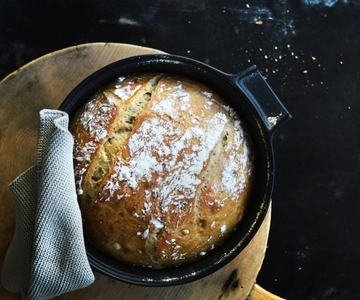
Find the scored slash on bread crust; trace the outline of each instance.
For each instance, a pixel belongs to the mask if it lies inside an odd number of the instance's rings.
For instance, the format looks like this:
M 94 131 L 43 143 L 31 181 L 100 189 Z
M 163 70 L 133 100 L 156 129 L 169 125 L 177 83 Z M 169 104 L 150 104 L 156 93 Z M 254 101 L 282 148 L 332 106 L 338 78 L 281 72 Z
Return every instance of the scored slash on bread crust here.
M 85 236 L 95 246 L 112 257 L 130 264 L 158 268 L 169 267 L 192 262 L 220 244 L 234 229 L 242 219 L 251 190 L 254 175 L 251 142 L 235 111 L 210 88 L 186 78 L 167 74 L 145 73 L 123 77 L 101 91 L 78 112 L 70 126 L 75 141 L 74 154 L 75 177 L 80 207 L 83 215 Z

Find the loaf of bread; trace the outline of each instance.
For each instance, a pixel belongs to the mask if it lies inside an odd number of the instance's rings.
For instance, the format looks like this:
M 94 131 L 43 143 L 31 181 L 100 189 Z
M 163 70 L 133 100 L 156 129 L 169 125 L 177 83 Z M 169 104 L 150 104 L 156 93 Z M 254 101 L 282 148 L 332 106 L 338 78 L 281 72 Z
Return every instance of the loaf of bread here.
M 111 257 L 132 265 L 156 268 L 165 268 L 193 262 L 221 244 L 241 221 L 252 189 L 254 179 L 253 156 L 250 138 L 234 110 L 210 88 L 184 77 L 167 74 L 143 73 L 122 77 L 96 94 L 77 114 L 72 121 L 70 129 L 74 137 L 74 164 L 77 192 L 82 213 L 85 237 L 93 245 Z

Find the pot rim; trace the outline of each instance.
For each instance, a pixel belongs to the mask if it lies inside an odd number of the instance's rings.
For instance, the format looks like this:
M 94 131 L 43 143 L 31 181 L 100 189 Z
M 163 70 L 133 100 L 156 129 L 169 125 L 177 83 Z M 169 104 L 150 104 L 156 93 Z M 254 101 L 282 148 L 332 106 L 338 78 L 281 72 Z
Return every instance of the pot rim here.
M 272 142 L 272 136 L 277 128 L 291 118 L 290 115 L 254 66 L 236 75 L 227 74 L 204 63 L 186 57 L 164 54 L 148 54 L 123 59 L 110 64 L 93 73 L 76 86 L 63 102 L 59 109 L 69 113 L 70 120 L 80 108 L 99 90 L 118 77 L 134 73 L 150 71 L 183 75 L 208 85 L 221 95 L 226 95 L 227 99 L 231 99 L 230 104 L 239 113 L 240 117 L 251 130 L 250 135 L 253 139 L 253 133 L 257 131 L 256 135 L 259 140 L 255 146 L 255 156 L 264 157 L 263 167 L 257 167 L 256 174 L 259 168 L 262 182 L 256 184 L 262 187 L 261 199 L 256 199 L 256 206 L 239 225 L 235 231 L 220 246 L 209 252 L 206 256 L 191 264 L 163 269 L 151 269 L 126 265 L 107 256 L 96 249 L 85 240 L 86 249 L 90 265 L 98 271 L 112 278 L 132 284 L 147 286 L 169 286 L 186 283 L 202 278 L 218 270 L 227 264 L 241 252 L 257 232 L 265 217 L 271 201 L 274 179 L 274 162 Z M 276 110 L 275 114 L 283 117 L 275 124 L 265 123 L 269 119 L 269 115 L 273 115 Z M 264 109 L 264 101 L 273 106 L 274 111 L 269 111 L 267 105 Z M 265 94 L 257 92 L 260 85 Z M 268 98 L 259 100 L 259 98 L 270 97 L 270 103 Z M 240 114 L 240 108 L 245 111 Z M 256 153 L 258 148 L 262 149 Z

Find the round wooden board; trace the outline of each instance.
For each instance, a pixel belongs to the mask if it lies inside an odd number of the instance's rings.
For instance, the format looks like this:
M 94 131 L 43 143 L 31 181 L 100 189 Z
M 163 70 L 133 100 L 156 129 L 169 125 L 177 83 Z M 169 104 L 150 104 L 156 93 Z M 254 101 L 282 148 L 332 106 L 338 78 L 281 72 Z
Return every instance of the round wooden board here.
M 0 166 L 0 212 L 2 217 L 0 221 L 0 268 L 2 268 L 5 255 L 15 229 L 15 208 L 8 186 L 12 180 L 36 162 L 37 136 L 39 111 L 44 108 L 57 109 L 63 100 L 76 85 L 86 77 L 103 66 L 120 59 L 136 55 L 162 53 L 158 50 L 125 44 L 105 43 L 94 43 L 81 45 L 68 48 L 46 55 L 28 64 L 6 77 L 0 84 L 0 151 L 1 155 Z M 133 286 L 109 278 L 95 271 L 96 281 L 90 287 L 62 295 L 56 299 L 113 299 L 119 297 L 123 299 L 187 299 L 247 299 L 254 285 L 265 255 L 270 224 L 271 208 L 259 231 L 247 247 L 229 264 L 213 274 L 195 282 L 174 287 L 154 288 Z M 9 293 L 0 285 L 0 299 L 21 299 L 20 294 Z

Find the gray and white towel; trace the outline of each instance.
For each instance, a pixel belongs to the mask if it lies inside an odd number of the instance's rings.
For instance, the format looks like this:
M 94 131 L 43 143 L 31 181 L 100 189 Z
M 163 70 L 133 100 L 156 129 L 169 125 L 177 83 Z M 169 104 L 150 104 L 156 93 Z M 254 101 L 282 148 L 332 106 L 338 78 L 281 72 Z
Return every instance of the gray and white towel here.
M 40 115 L 40 125 L 38 139 L 37 163 L 14 180 L 10 185 L 16 208 L 16 226 L 14 235 L 6 255 L 1 275 L 1 282 L 8 291 L 21 293 L 25 299 L 48 299 L 70 291 L 86 287 L 94 282 L 94 275 L 90 267 L 87 257 L 84 242 L 81 217 L 76 195 L 73 168 L 73 138 L 68 129 L 68 115 L 62 111 L 52 110 L 41 110 Z

